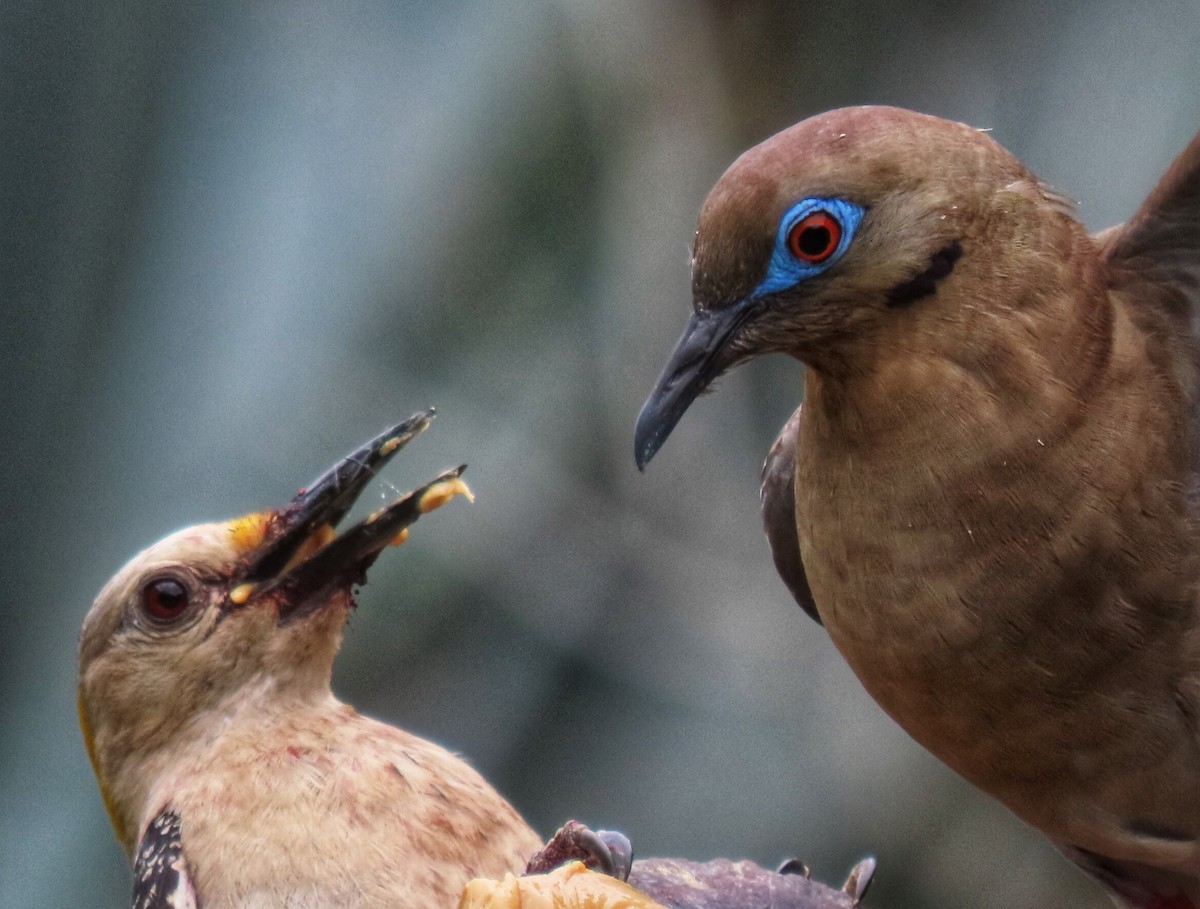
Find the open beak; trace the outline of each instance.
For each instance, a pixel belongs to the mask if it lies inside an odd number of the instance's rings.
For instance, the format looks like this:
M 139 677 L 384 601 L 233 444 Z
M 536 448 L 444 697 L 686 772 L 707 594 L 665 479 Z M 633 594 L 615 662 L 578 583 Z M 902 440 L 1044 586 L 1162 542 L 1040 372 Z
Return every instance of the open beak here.
M 431 408 L 415 414 L 377 436 L 347 456 L 298 493 L 287 507 L 276 514 L 266 543 L 256 553 L 229 594 L 230 606 L 241 606 L 268 593 L 276 594 L 281 625 L 310 613 L 320 606 L 333 586 L 361 582 L 367 569 L 388 545 L 402 540 L 406 529 L 422 515 L 459 494 L 471 495 L 460 478 L 465 464 L 442 473 L 429 482 L 394 501 L 336 536 L 333 528 L 346 515 L 364 489 L 396 452 L 427 427 L 435 415 Z
M 644 470 L 690 405 L 715 379 L 738 362 L 731 343 L 744 324 L 760 312 L 758 298 L 749 298 L 731 306 L 719 309 L 697 310 L 691 317 L 655 387 L 641 409 L 635 428 L 635 459 L 639 470 Z

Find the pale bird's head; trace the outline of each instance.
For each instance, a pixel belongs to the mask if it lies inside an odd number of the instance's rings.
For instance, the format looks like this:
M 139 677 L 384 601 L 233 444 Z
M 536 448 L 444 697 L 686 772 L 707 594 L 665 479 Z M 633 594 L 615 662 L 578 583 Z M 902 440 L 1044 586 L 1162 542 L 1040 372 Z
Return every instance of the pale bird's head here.
M 1066 258 L 1084 230 L 1068 213 L 1069 202 L 1046 188 L 1020 162 L 985 133 L 965 125 L 896 108 L 860 107 L 830 111 L 792 126 L 742 154 L 721 177 L 702 206 L 692 259 L 693 315 L 637 421 L 634 453 L 640 468 L 649 462 L 693 400 L 725 371 L 762 353 L 781 352 L 794 356 L 819 373 L 838 377 L 870 370 L 882 351 L 920 346 L 935 335 L 942 344 L 975 345 L 977 323 L 1012 303 L 1037 298 L 1022 281 L 1036 282 L 1037 262 Z
M 119 839 L 129 849 L 134 833 L 125 794 L 140 791 L 143 782 L 129 778 L 203 713 L 226 710 L 233 696 L 252 689 L 263 692 L 282 708 L 328 696 L 332 666 L 353 600 L 352 589 L 384 548 L 403 539 L 416 518 L 460 493 L 470 495 L 456 467 L 339 534 L 333 530 L 381 466 L 432 420 L 432 410 L 417 414 L 362 446 L 302 491 L 285 508 L 179 530 L 133 557 L 102 589 L 85 618 L 80 637 L 78 672 L 79 711 L 86 744 Z

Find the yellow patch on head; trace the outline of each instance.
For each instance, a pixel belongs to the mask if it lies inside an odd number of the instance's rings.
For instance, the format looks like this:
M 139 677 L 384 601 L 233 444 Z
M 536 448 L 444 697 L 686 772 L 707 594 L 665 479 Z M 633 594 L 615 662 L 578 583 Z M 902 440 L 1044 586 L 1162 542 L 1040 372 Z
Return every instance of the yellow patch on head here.
M 267 531 L 274 517 L 274 513 L 269 511 L 249 514 L 229 522 L 229 528 L 233 544 L 239 551 L 244 553 L 256 550 L 262 546 L 265 540 Z
M 442 506 L 458 495 L 463 495 L 470 502 L 474 503 L 474 496 L 466 484 L 458 477 L 453 477 L 435 483 L 425 490 L 418 501 L 418 508 L 421 513 L 427 513 Z
M 401 437 L 394 437 L 383 443 L 379 450 L 379 454 L 384 457 L 388 456 L 400 446 L 401 442 Z

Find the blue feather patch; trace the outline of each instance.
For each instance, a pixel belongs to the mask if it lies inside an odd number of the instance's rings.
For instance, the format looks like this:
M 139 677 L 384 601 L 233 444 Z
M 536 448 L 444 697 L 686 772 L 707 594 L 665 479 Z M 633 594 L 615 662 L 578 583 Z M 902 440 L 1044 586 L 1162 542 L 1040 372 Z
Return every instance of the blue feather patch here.
M 839 260 L 849 247 L 865 213 L 864 207 L 840 198 L 828 198 L 810 197 L 802 200 L 791 207 L 781 219 L 776 236 L 775 244 L 765 277 L 750 294 L 751 299 L 785 290 L 827 269 Z M 840 231 L 835 247 L 817 262 L 807 260 L 796 255 L 789 241 L 792 229 L 807 218 L 823 212 L 833 219 Z

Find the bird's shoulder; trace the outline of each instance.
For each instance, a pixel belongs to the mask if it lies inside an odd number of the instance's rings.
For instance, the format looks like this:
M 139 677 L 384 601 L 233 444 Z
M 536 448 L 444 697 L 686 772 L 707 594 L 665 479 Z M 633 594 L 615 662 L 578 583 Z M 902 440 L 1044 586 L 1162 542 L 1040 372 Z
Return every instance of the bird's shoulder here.
M 1200 133 L 1198 133 L 1172 163 L 1132 217 L 1127 221 L 1094 235 L 1104 260 L 1111 270 L 1113 283 L 1119 286 L 1157 286 L 1174 294 L 1176 302 L 1200 308 Z
M 1151 337 L 1166 341 L 1175 373 L 1199 373 L 1197 350 L 1200 333 L 1200 134 L 1196 136 L 1170 166 L 1130 220 L 1094 235 L 1110 286 L 1126 303 L 1129 316 Z
M 1200 504 L 1200 394 L 1200 134 L 1196 135 L 1173 162 L 1130 220 L 1094 235 L 1109 285 L 1127 317 L 1137 326 L 1164 378 L 1182 399 L 1180 428 L 1185 434 L 1180 443 L 1188 450 L 1192 480 L 1189 498 Z

